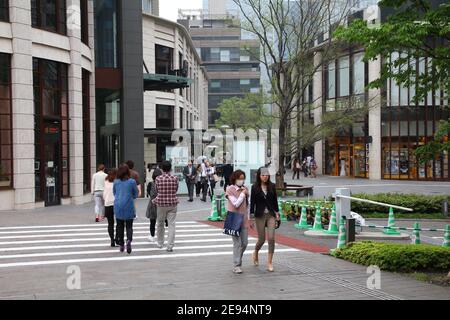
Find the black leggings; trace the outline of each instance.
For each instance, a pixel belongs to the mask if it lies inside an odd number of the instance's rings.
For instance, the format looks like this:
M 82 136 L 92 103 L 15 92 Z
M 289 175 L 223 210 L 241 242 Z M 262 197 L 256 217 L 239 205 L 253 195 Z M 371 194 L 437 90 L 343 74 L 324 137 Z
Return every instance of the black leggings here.
M 153 238 L 155 235 L 156 225 L 156 221 L 158 220 L 154 219 L 150 219 L 150 234 Z M 165 220 L 165 226 L 168 227 L 168 222 L 169 221 Z
M 109 206 L 105 207 L 105 217 L 107 218 L 108 224 L 108 233 L 110 237 L 110 238 L 112 242 L 115 238 L 114 237 L 114 206 Z
M 125 244 L 124 239 L 124 229 L 126 225 L 127 242 L 128 241 L 132 242 L 133 232 L 133 223 L 134 219 L 127 220 L 123 220 L 117 219 L 117 230 L 116 230 L 118 242 L 120 243 L 118 244 L 122 246 Z

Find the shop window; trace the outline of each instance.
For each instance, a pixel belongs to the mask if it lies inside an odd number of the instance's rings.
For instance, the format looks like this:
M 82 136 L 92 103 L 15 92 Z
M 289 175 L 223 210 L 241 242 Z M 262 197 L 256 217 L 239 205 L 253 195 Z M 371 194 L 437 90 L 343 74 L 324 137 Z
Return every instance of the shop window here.
M 9 1 L 7 0 L 0 0 L 0 21 L 3 21 L 8 22 L 9 20 Z
M 66 0 L 31 0 L 32 27 L 38 28 L 66 35 Z

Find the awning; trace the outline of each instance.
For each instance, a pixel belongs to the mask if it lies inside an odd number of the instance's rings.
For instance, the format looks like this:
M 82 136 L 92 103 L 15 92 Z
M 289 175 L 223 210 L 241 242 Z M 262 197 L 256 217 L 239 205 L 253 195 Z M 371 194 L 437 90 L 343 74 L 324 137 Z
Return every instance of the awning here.
M 185 88 L 189 87 L 192 82 L 192 79 L 178 76 L 174 75 L 156 74 L 150 74 L 146 73 L 144 76 L 144 91 L 154 91 L 171 90 L 176 89 Z

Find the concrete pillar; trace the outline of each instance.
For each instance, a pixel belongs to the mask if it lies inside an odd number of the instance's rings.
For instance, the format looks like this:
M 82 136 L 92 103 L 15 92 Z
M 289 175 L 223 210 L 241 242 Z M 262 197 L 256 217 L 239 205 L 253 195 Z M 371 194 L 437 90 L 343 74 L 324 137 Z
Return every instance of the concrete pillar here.
M 382 168 L 381 161 L 382 154 L 381 141 L 381 106 L 382 104 L 381 89 L 369 89 L 369 134 L 372 138 L 372 142 L 369 146 L 369 179 L 374 180 L 380 180 L 382 175 L 381 172 Z M 369 62 L 369 82 L 373 81 L 379 77 L 381 70 L 381 58 Z
M 14 198 L 15 209 L 31 209 L 35 208 L 35 184 L 34 163 L 35 159 L 34 118 L 33 70 L 32 57 L 32 42 L 31 37 L 32 33 L 31 22 L 31 5 L 30 1 L 10 1 L 10 23 L 11 21 L 13 55 L 11 60 L 12 90 L 13 143 L 14 145 L 13 155 L 15 200 Z
M 74 204 L 81 204 L 83 201 L 83 144 L 83 131 L 82 80 L 81 57 L 81 29 L 80 6 L 80 0 L 67 0 L 67 15 L 68 19 L 67 30 L 67 35 L 69 39 L 71 49 L 70 54 L 71 63 L 68 68 L 68 86 L 69 108 L 69 130 L 70 174 L 70 195 Z
M 96 104 L 95 95 L 96 91 L 95 80 L 95 47 L 94 12 L 94 1 L 88 1 L 88 13 L 89 35 L 89 46 L 91 49 L 91 55 L 92 59 L 91 63 L 90 86 L 90 141 L 91 173 L 91 177 L 96 171 L 97 164 L 96 153 Z
M 323 95 L 322 88 L 322 77 L 323 79 L 322 67 L 319 67 L 313 77 L 313 90 L 314 112 L 314 122 L 315 126 L 320 125 L 322 116 L 322 99 Z M 321 140 L 314 143 L 314 157 L 316 161 L 317 165 L 317 171 L 319 174 L 323 173 L 323 141 Z M 316 67 L 322 64 L 322 55 L 320 52 L 316 52 L 314 56 L 314 66 Z

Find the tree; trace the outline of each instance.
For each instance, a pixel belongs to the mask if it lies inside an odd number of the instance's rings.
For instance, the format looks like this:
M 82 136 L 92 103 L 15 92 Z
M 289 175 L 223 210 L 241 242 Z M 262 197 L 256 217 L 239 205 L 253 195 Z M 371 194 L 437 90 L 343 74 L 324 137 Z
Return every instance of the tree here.
M 270 81 L 270 90 L 275 111 L 273 117 L 278 126 L 279 134 L 278 140 L 279 154 L 278 159 L 277 186 L 281 187 L 284 182 L 284 168 L 286 156 L 296 143 L 293 139 L 287 139 L 288 124 L 300 114 L 297 109 L 303 107 L 302 101 L 305 90 L 311 83 L 314 75 L 322 66 L 322 61 L 326 61 L 335 54 L 334 44 L 330 36 L 320 44 L 321 62 L 314 63 L 314 42 L 319 39 L 335 25 L 340 24 L 347 15 L 350 8 L 350 1 L 340 0 L 325 0 L 321 1 L 307 0 L 288 1 L 284 0 L 233 0 L 240 9 L 243 19 L 241 28 L 254 35 L 261 45 L 261 55 L 260 60 Z
M 450 90 L 450 3 L 444 3 L 432 6 L 429 0 L 382 0 L 378 6 L 394 9 L 393 14 L 388 17 L 387 21 L 378 26 L 372 26 L 362 20 L 355 20 L 347 27 L 339 27 L 335 33 L 335 38 L 352 43 L 357 43 L 365 47 L 365 60 L 373 60 L 380 56 L 384 59 L 380 77 L 368 85 L 372 88 L 382 88 L 388 79 L 395 79 L 398 85 L 415 86 L 415 102 L 422 101 L 431 92 L 435 93 L 438 89 L 444 97 L 448 97 Z M 441 126 L 435 135 L 435 139 L 428 144 L 416 150 L 416 154 L 421 162 L 431 160 L 438 154 L 444 151 L 450 151 L 450 146 L 447 140 L 450 130 L 450 119 L 442 122 Z M 425 72 L 418 71 L 410 61 L 423 61 L 426 57 L 431 58 L 431 63 L 425 68 Z M 393 53 L 399 58 L 390 59 Z
M 241 128 L 245 130 L 250 129 L 258 129 L 265 128 L 268 126 L 270 119 L 264 109 L 264 105 L 266 101 L 264 94 L 256 94 L 250 93 L 242 97 L 233 97 L 222 101 L 219 105 L 217 110 L 220 114 L 220 118 L 216 120 L 215 125 L 218 129 L 225 125 L 229 126 L 234 129 Z

